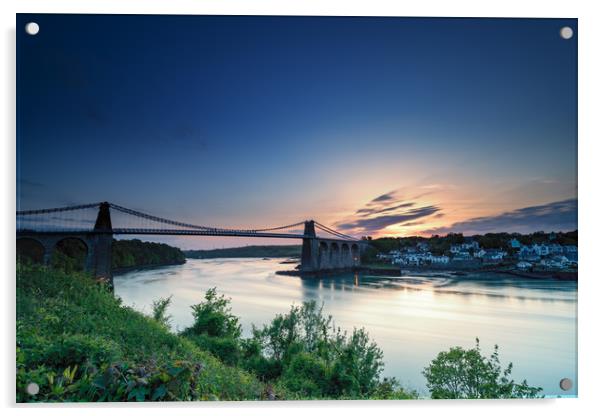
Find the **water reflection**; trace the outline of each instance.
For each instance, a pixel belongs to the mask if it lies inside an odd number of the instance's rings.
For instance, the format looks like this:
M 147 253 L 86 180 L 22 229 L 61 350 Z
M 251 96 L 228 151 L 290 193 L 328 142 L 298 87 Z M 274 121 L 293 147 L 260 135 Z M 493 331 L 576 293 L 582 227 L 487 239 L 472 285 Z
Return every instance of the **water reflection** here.
M 527 378 L 530 384 L 542 386 L 547 394 L 575 394 L 576 388 L 566 393 L 559 389 L 558 382 L 562 377 L 576 378 L 576 283 L 520 279 L 498 274 L 417 276 L 383 277 L 351 273 L 317 279 L 275 275 L 276 270 L 286 270 L 292 267 L 277 260 L 245 259 L 217 259 L 213 260 L 190 260 L 184 265 L 133 272 L 115 278 L 116 293 L 129 305 L 148 313 L 152 300 L 173 294 L 173 304 L 170 311 L 175 329 L 182 329 L 192 323 L 190 306 L 200 301 L 205 290 L 212 287 L 232 298 L 232 311 L 241 318 L 244 334 L 249 336 L 252 323 L 259 325 L 269 322 L 277 313 L 284 313 L 294 304 L 309 300 L 323 302 L 325 311 L 333 315 L 336 324 L 348 330 L 364 326 L 385 353 L 385 375 L 395 376 L 410 387 L 425 391 L 422 369 L 441 351 L 456 345 L 473 347 L 475 337 L 479 337 L 484 351 L 489 352 L 496 343 L 500 345 L 502 361 L 515 363 L 513 375 L 518 381 Z

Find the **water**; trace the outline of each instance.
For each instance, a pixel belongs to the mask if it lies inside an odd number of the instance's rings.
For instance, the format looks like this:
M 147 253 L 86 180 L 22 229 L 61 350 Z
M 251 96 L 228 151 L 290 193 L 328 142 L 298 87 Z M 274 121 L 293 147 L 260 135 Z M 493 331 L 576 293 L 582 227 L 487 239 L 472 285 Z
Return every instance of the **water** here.
M 282 259 L 225 259 L 195 260 L 189 259 L 186 264 L 132 272 L 115 277 L 115 292 L 125 303 L 149 314 L 153 300 L 171 295 L 173 299 L 170 309 L 174 329 L 182 329 L 192 323 L 190 305 L 201 302 L 205 290 L 212 287 L 231 298 L 233 313 L 240 317 L 244 335 L 249 336 L 252 323 L 259 326 L 270 321 L 276 314 L 288 312 L 290 305 L 313 299 L 324 303 L 324 310 L 333 316 L 337 325 L 348 330 L 358 327 L 365 327 L 384 353 L 385 366 L 384 375 L 397 377 L 403 385 L 418 390 L 423 396 L 428 394 L 421 371 L 440 352 L 454 346 L 473 347 L 476 336 L 480 339 L 483 352 L 489 354 L 496 343 L 500 345 L 500 356 L 503 364 L 514 362 L 513 376 L 516 381 L 528 380 L 529 384 L 542 387 L 546 395 L 575 396 L 577 391 L 576 321 L 577 315 L 577 288 L 575 282 L 546 281 L 514 278 L 497 274 L 479 274 L 471 276 L 405 277 L 383 277 L 347 274 L 320 279 L 305 279 L 274 274 L 278 270 L 293 269 L 293 264 L 281 264 Z M 572 390 L 564 393 L 559 387 L 559 380 L 566 376 L 575 382 Z

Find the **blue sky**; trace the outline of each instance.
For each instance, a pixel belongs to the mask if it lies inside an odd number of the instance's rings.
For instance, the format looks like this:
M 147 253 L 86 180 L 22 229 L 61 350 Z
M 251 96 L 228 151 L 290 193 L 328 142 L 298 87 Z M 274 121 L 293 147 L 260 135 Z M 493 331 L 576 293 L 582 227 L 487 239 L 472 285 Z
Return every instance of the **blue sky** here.
M 408 235 L 450 230 L 475 233 L 490 229 L 527 231 L 576 228 L 577 70 L 577 19 L 478 19 L 174 16 L 27 15 L 17 15 L 17 28 L 32 20 L 40 24 L 40 33 L 33 37 L 17 30 L 17 173 L 19 208 L 24 209 L 106 200 L 159 215 L 204 225 L 253 227 L 286 224 L 310 217 L 357 235 Z M 509 224 L 507 215 L 521 209 L 544 206 L 561 211 L 544 219 L 536 214 Z M 240 245 L 244 240 L 188 240 L 182 245 L 198 247 Z M 576 36 L 566 41 L 558 34 L 561 27 L 572 26 Z

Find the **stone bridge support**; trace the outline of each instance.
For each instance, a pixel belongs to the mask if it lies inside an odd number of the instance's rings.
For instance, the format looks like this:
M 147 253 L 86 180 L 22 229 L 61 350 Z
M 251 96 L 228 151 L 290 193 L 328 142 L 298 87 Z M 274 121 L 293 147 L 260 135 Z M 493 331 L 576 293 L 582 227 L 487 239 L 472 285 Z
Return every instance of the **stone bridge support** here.
M 363 244 L 360 242 L 325 239 L 321 239 L 316 236 L 315 229 L 313 221 L 306 221 L 304 234 L 312 237 L 303 239 L 301 263 L 301 271 L 309 273 L 349 269 L 355 268 L 361 265 L 360 255 Z
M 32 240 L 40 244 L 43 249 L 43 264 L 49 267 L 54 252 L 61 241 L 68 239 L 75 239 L 80 241 L 86 246 L 86 255 L 84 267 L 84 271 L 91 274 L 99 281 L 106 283 L 112 288 L 113 282 L 111 270 L 112 260 L 112 244 L 113 238 L 109 207 L 107 203 L 101 204 L 94 231 L 86 232 L 63 233 L 59 232 L 39 232 L 33 233 L 21 232 L 17 234 L 17 240 L 24 239 Z

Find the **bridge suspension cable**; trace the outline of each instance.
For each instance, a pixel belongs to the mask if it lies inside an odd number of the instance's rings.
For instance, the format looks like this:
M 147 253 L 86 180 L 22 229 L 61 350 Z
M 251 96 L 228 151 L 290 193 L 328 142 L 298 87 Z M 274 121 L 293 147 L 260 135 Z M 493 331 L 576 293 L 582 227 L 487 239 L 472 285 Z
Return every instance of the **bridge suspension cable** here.
M 114 204 L 110 202 L 109 206 L 114 209 L 121 212 L 131 215 L 150 220 L 161 223 L 173 225 L 186 228 L 190 228 L 210 231 L 217 230 L 225 230 L 219 228 L 203 226 L 196 225 L 167 219 L 155 216 L 137 211 Z
M 352 240 L 356 241 L 357 239 L 353 237 L 339 232 L 326 226 L 315 221 L 314 222 L 315 226 L 323 231 L 336 236 L 343 239 Z
M 214 227 L 192 224 L 168 219 L 148 214 L 111 203 L 106 203 L 110 208 L 119 212 L 146 220 L 158 223 L 166 224 L 191 230 L 208 233 L 209 235 L 223 233 L 235 235 L 240 234 L 248 235 L 271 232 L 299 227 L 304 225 L 305 221 L 298 222 L 281 226 L 253 229 L 238 229 Z M 83 204 L 57 208 L 20 211 L 16 212 L 18 218 L 22 218 L 22 220 L 18 220 L 18 229 L 29 228 L 36 228 L 43 223 L 44 227 L 52 226 L 56 229 L 58 224 L 52 224 L 52 222 L 63 221 L 72 225 L 64 225 L 65 228 L 74 229 L 74 222 L 72 218 L 51 218 L 37 221 L 36 218 L 43 218 L 42 215 L 72 211 L 81 211 L 88 210 L 92 208 L 100 208 L 103 203 L 97 203 Z M 130 233 L 136 231 L 142 233 L 158 232 L 160 231 L 164 233 L 170 230 L 162 230 L 147 226 L 143 227 L 130 225 L 125 227 L 113 227 L 116 231 Z M 344 234 L 315 221 L 314 222 L 316 228 L 340 239 L 358 241 L 354 237 Z M 86 220 L 82 218 L 79 219 L 82 224 L 78 225 L 79 229 L 84 224 L 94 224 L 94 221 Z M 174 233 L 180 233 L 185 232 L 185 230 L 171 230 Z M 282 233 L 282 237 L 286 236 Z M 21 224 L 24 221 L 28 222 Z
M 70 206 L 66 207 L 45 209 L 35 210 L 17 211 L 16 214 L 17 216 L 32 215 L 36 215 L 52 213 L 69 211 L 86 209 L 98 207 L 102 204 L 100 203 L 92 203 L 90 204 L 86 204 Z
M 250 230 L 250 231 L 257 232 L 261 232 L 274 231 L 291 228 L 297 227 L 305 224 L 305 220 L 297 223 L 281 226 L 269 228 L 257 229 Z

